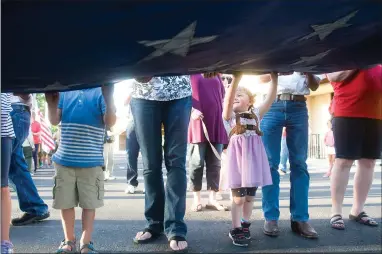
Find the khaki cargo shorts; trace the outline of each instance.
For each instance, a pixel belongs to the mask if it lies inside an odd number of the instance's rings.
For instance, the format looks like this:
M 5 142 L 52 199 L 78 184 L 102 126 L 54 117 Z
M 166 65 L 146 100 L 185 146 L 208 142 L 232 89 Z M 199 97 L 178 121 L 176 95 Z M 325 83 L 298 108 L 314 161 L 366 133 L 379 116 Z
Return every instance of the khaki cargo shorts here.
M 104 198 L 104 174 L 101 167 L 83 168 L 72 168 L 63 166 L 55 163 L 54 166 L 56 170 L 56 174 L 54 177 L 53 200 L 53 208 L 58 209 L 68 209 L 79 206 L 84 209 L 94 209 L 102 207 L 104 204 L 103 200 Z

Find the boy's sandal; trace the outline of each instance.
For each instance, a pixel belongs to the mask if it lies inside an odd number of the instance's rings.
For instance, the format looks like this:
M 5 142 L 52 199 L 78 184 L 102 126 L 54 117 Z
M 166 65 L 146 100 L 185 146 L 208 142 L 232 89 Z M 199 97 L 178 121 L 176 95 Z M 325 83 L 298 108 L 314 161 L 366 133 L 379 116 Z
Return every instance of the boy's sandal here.
M 378 223 L 372 218 L 368 216 L 365 212 L 361 212 L 358 216 L 355 216 L 350 214 L 349 217 L 350 220 L 353 220 L 361 224 L 367 225 L 370 226 L 378 226 Z
M 84 244 L 80 246 L 80 253 L 82 253 L 82 250 L 86 249 L 88 250 L 87 253 L 98 253 L 95 250 L 93 242 L 89 242 L 88 244 Z
M 178 245 L 179 243 L 179 242 L 183 241 L 187 242 L 185 238 L 180 236 L 174 236 L 170 238 L 169 238 L 168 242 L 170 245 L 171 241 L 175 241 L 177 246 L 180 246 Z M 172 251 L 177 252 L 187 252 L 188 250 L 188 245 L 185 249 L 177 250 L 175 250 L 170 247 Z
M 59 247 L 56 252 L 57 253 L 75 253 L 76 251 L 76 242 L 74 241 L 65 241 L 65 238 L 61 243 Z M 70 247 L 70 249 L 65 248 L 67 247 Z
M 202 204 L 196 204 L 198 205 L 193 204 L 191 208 L 191 211 L 194 212 L 198 212 L 202 211 Z
M 331 227 L 334 229 L 340 230 L 344 230 L 345 229 L 345 225 L 342 217 L 340 214 L 335 214 L 337 215 L 333 215 L 330 220 Z
M 152 242 L 158 239 L 161 235 L 162 234 L 159 234 L 155 232 L 154 232 L 150 229 L 149 228 L 145 228 L 142 232 L 142 233 L 141 237 L 142 236 L 146 233 L 150 233 L 151 235 L 151 237 L 146 239 L 141 240 L 136 237 L 133 239 L 134 243 L 140 244 L 144 244 Z

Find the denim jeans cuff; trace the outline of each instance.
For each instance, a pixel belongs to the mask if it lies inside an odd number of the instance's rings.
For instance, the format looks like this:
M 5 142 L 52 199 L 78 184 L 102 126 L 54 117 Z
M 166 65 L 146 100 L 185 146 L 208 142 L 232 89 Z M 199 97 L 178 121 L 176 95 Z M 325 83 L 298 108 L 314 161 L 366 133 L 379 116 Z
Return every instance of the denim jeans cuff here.
M 152 233 L 161 234 L 164 232 L 163 223 L 155 223 L 151 224 L 145 227 L 152 231 L 154 232 Z
M 176 236 L 185 238 L 186 240 L 186 234 L 172 233 L 170 233 L 166 235 L 167 239 L 170 239 Z

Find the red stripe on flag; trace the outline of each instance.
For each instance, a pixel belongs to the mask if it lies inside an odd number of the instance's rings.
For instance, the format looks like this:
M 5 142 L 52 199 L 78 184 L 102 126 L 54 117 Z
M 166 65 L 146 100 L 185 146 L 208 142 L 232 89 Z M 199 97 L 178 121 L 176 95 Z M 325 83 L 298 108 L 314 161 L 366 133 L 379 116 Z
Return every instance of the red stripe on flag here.
M 42 114 L 41 111 L 38 110 L 38 111 L 40 118 L 40 122 L 42 131 L 41 138 L 43 145 L 45 145 L 48 149 L 53 150 L 55 149 L 55 144 L 53 138 L 52 133 L 46 120 Z

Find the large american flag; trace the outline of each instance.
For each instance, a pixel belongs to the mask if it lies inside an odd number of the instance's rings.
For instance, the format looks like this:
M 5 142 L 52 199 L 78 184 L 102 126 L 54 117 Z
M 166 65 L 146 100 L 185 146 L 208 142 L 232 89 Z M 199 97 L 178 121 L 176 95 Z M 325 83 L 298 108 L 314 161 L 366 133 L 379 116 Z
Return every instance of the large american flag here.
M 1 20 L 2 38 L 2 91 L 14 91 L 32 92 L 73 90 L 94 87 L 135 77 L 157 75 L 177 75 L 199 73 L 207 71 L 218 71 L 226 73 L 236 70 L 260 72 L 278 71 L 283 72 L 294 71 L 320 74 L 345 69 L 363 68 L 382 62 L 382 32 L 382 1 L 370 0 L 276 0 L 240 1 L 236 0 L 220 1 L 213 0 L 193 1 L 167 1 L 163 0 L 149 1 L 136 0 L 122 1 L 118 0 L 98 1 L 52 1 L 2 0 Z

